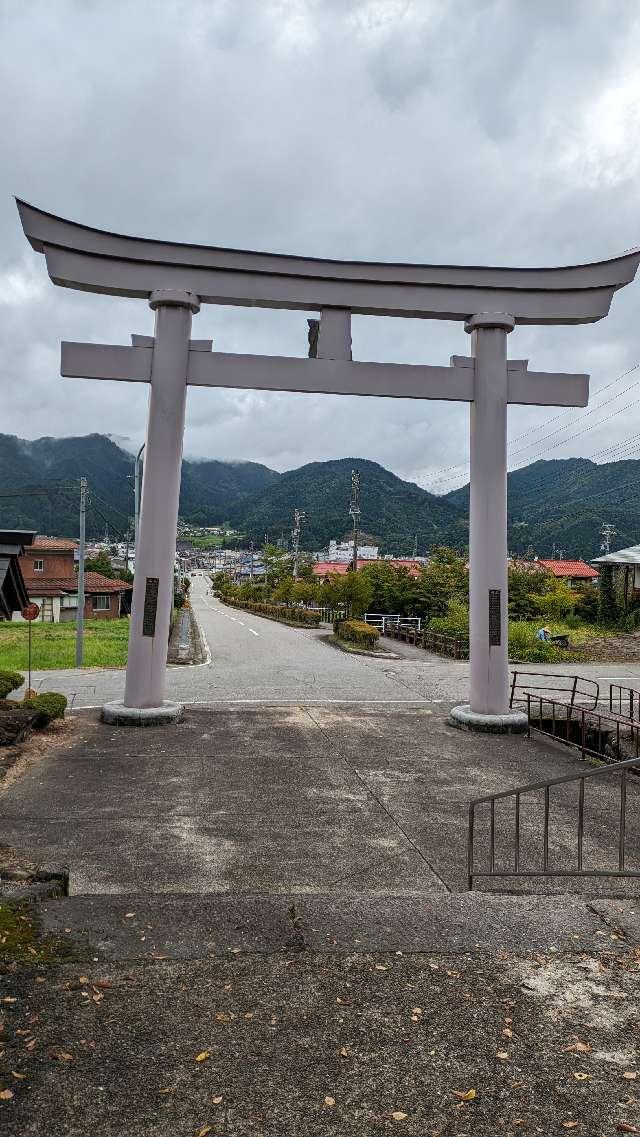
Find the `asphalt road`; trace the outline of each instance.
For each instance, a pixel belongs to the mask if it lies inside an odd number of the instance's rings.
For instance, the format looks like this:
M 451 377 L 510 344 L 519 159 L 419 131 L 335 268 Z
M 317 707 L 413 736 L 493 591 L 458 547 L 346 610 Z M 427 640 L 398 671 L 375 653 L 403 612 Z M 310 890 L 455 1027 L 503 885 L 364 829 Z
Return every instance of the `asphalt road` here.
M 374 658 L 345 654 L 325 641 L 330 629 L 319 631 L 293 628 L 223 605 L 211 595 L 207 577 L 200 575 L 192 579 L 191 600 L 210 652 L 210 661 L 198 666 L 178 666 L 169 668 L 166 696 L 189 703 L 213 703 L 222 702 L 318 705 L 322 703 L 387 704 L 448 704 L 467 701 L 469 668 L 466 662 L 448 660 L 389 640 L 387 646 L 401 658 Z M 74 708 L 98 706 L 123 696 L 125 672 L 121 669 L 67 670 L 34 672 L 34 687 L 39 690 L 57 690 L 66 694 Z M 610 680 L 640 687 L 640 667 L 600 663 L 580 666 L 582 676 L 600 679 L 604 688 Z M 574 665 L 532 667 L 528 670 L 574 674 Z

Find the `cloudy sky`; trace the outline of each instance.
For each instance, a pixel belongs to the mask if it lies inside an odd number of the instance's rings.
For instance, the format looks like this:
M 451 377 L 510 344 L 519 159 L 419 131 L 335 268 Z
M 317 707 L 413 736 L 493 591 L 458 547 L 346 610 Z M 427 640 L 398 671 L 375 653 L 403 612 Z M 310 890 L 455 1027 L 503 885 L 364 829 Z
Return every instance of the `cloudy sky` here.
M 174 240 L 342 258 L 472 264 L 562 264 L 605 258 L 640 243 L 640 7 L 635 0 L 43 0 L 0 0 L 1 129 L 0 196 L 0 333 L 1 431 L 28 438 L 102 431 L 133 447 L 144 439 L 147 395 L 136 386 L 59 378 L 60 339 L 127 343 L 131 332 L 151 333 L 154 317 L 144 303 L 56 289 L 22 235 L 12 194 L 64 216 L 109 230 Z M 467 479 L 468 409 L 455 404 L 202 390 L 189 392 L 186 455 L 258 460 L 280 470 L 331 457 L 366 456 L 439 493 Z M 590 371 L 594 393 L 589 411 L 510 411 L 511 466 L 541 457 L 592 456 L 598 461 L 640 456 L 640 281 L 616 296 L 607 321 L 577 328 L 517 329 L 509 339 L 509 352 L 537 369 Z M 353 322 L 354 358 L 444 364 L 452 353 L 469 352 L 461 324 L 358 317 Z M 217 350 L 306 355 L 306 314 L 205 306 L 194 322 L 194 336 L 213 337 Z

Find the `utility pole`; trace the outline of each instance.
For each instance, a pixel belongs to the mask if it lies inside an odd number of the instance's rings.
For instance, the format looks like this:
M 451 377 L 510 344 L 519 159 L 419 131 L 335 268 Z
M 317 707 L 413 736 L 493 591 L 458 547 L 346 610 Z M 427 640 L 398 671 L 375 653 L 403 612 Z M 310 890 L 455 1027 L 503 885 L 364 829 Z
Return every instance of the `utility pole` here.
M 353 524 L 353 541 L 352 568 L 354 572 L 357 571 L 359 537 L 360 509 L 360 475 L 358 470 L 355 469 L 351 471 L 351 493 L 349 511 Z
M 418 538 L 416 534 L 414 538 L 413 549 L 413 558 L 417 558 L 418 544 Z
M 556 545 L 554 541 L 552 548 L 552 560 L 560 560 L 560 561 L 564 559 L 564 551 Z
M 616 528 L 611 524 L 607 523 L 603 523 L 601 530 L 602 542 L 600 548 L 604 555 L 608 555 L 610 552 L 610 546 L 611 540 L 617 533 Z
M 83 660 L 84 605 L 85 601 L 84 575 L 85 555 L 85 525 L 87 482 L 86 477 L 80 477 L 79 540 L 78 587 L 78 602 L 76 624 L 76 644 L 75 663 L 76 667 L 82 666 Z
M 140 509 L 141 478 L 140 473 L 142 452 L 145 448 L 145 443 L 143 443 L 136 455 L 134 467 L 134 531 L 135 553 L 138 554 L 138 532 Z
M 252 539 L 250 542 L 250 579 L 253 580 L 254 570 L 254 544 Z
M 299 547 L 301 526 L 306 518 L 306 514 L 300 511 L 296 508 L 294 511 L 294 526 L 291 532 L 293 553 L 293 572 L 294 578 L 296 581 L 298 577 Z

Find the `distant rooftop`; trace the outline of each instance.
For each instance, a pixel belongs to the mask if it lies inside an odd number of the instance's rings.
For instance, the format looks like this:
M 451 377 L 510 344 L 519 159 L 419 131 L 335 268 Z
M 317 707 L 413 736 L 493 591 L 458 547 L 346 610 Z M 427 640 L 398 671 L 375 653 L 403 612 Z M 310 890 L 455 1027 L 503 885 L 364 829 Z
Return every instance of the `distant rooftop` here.
M 582 560 L 559 560 L 540 558 L 538 563 L 548 570 L 552 574 L 557 577 L 596 579 L 599 574 L 595 569 Z
M 636 545 L 594 559 L 594 564 L 627 565 L 640 565 L 640 545 Z

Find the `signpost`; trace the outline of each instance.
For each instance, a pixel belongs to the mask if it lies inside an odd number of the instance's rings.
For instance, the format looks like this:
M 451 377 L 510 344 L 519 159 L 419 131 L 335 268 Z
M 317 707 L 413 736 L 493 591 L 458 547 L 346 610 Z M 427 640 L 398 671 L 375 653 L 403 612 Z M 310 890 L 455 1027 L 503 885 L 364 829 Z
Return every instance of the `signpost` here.
M 31 628 L 32 622 L 36 620 L 40 613 L 40 607 L 35 603 L 30 603 L 22 609 L 21 615 L 28 624 L 28 684 L 27 697 L 31 692 L 32 646 L 32 633 Z

